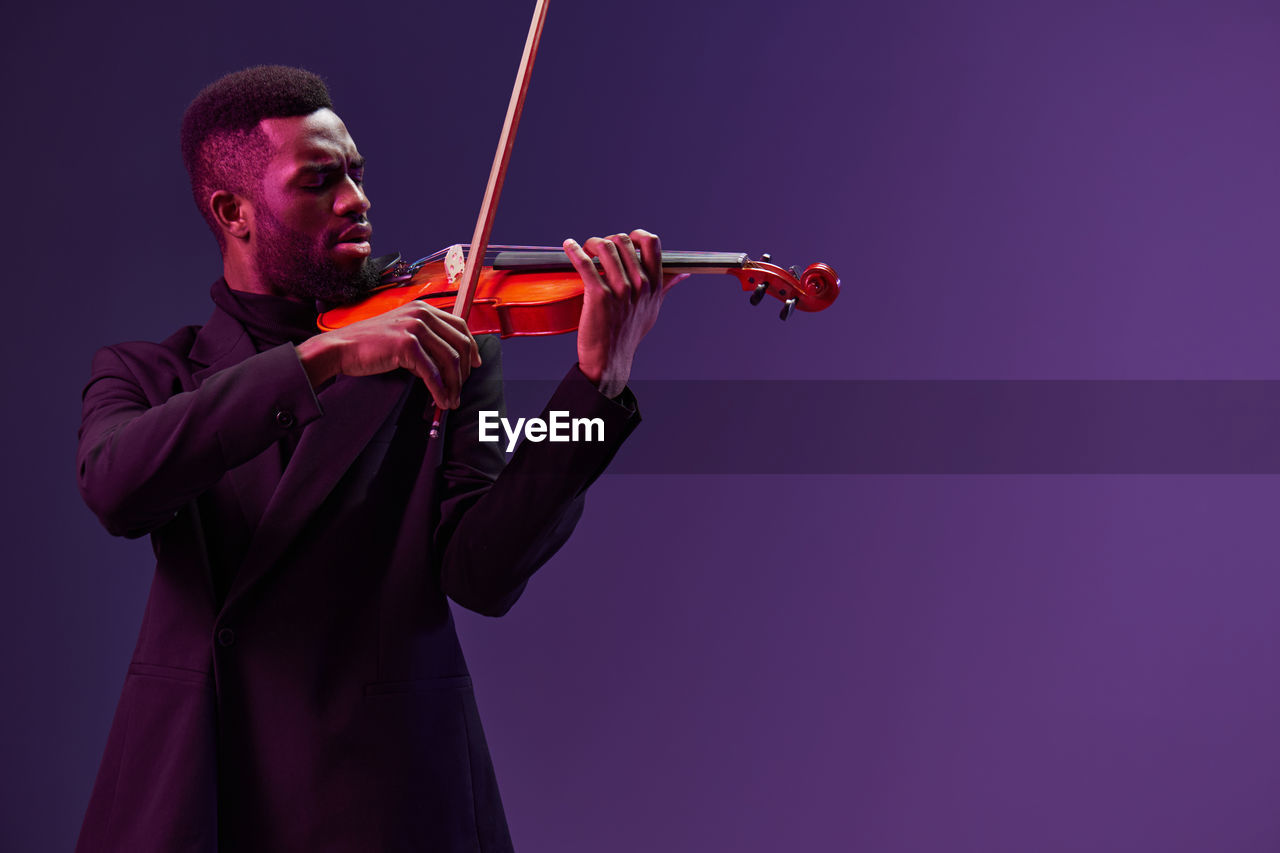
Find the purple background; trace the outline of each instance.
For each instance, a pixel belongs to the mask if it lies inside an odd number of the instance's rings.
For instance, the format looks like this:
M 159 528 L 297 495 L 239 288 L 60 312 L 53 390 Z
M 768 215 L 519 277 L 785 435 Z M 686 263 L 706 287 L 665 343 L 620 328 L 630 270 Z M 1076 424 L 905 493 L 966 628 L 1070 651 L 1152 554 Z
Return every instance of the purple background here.
M 1280 844 L 1280 768 L 1275 478 L 1263 476 L 610 476 L 595 487 L 578 534 L 503 621 L 459 615 L 514 836 L 521 851 L 853 849 L 883 851 L 1274 851 Z M 494 236 L 497 242 L 551 243 L 643 225 L 672 248 L 768 252 L 785 265 L 825 259 L 840 271 L 846 292 L 831 311 L 778 324 L 772 309 L 750 309 L 730 278 L 694 278 L 673 293 L 636 369 L 649 379 L 1276 379 L 1277 371 L 1280 12 L 1269 2 L 835 4 L 822 1 L 616 4 L 555 0 Z M 96 346 L 125 339 L 156 339 L 208 315 L 207 284 L 220 273 L 214 244 L 191 206 L 175 133 L 187 100 L 216 75 L 256 62 L 300 63 L 324 74 L 369 166 L 377 248 L 421 255 L 469 236 L 532 3 L 256 3 L 193 11 L 166 4 L 27 3 L 7 10 L 3 37 L 6 278 L 3 559 L 0 837 L 11 850 L 67 849 L 75 838 L 135 637 L 150 576 L 148 544 L 109 539 L 77 498 L 72 470 L 79 392 Z M 549 379 L 572 361 L 572 338 L 508 345 L 511 375 Z M 768 442 L 772 411 L 759 411 L 760 453 L 786 453 Z M 815 422 L 813 441 L 842 441 Z

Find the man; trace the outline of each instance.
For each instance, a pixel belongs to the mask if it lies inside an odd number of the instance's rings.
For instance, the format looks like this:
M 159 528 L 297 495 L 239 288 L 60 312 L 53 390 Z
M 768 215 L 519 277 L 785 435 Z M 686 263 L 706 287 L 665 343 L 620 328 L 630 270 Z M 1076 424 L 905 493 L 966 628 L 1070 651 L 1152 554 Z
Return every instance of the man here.
M 502 410 L 497 339 L 474 339 L 460 319 L 418 303 L 334 332 L 316 334 L 317 305 L 349 301 L 375 285 L 362 159 L 319 78 L 302 70 L 272 66 L 229 74 L 200 93 L 183 116 L 183 149 L 196 203 L 222 249 L 224 278 L 213 285 L 214 314 L 203 327 L 186 327 L 162 343 L 126 343 L 98 351 L 86 391 L 78 461 L 82 495 L 110 532 L 132 537 L 150 534 L 158 563 L 144 619 L 80 836 L 79 851 L 508 850 L 511 846 L 469 679 L 445 596 L 477 612 L 499 616 L 512 606 L 530 575 L 564 542 L 581 512 L 584 493 L 639 419 L 626 384 L 636 346 L 655 320 L 665 289 L 658 238 L 644 231 L 564 245 L 586 287 L 575 365 L 547 408 L 604 421 L 605 442 L 523 443 L 504 470 L 500 445 L 478 441 L 478 412 Z M 448 413 L 440 439 L 430 439 L 423 414 L 433 403 Z

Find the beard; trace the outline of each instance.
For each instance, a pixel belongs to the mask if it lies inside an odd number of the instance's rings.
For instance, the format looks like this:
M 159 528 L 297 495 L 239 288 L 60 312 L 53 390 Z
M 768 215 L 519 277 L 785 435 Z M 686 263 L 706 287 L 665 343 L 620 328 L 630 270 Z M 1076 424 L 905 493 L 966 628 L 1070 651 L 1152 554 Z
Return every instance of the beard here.
M 315 300 L 329 306 L 342 305 L 359 300 L 380 284 L 380 271 L 373 268 L 365 258 L 355 269 L 345 270 L 337 265 L 329 254 L 329 246 L 314 241 L 284 225 L 265 206 L 260 208 L 257 219 L 258 247 L 255 263 L 260 278 L 279 295 L 302 300 Z

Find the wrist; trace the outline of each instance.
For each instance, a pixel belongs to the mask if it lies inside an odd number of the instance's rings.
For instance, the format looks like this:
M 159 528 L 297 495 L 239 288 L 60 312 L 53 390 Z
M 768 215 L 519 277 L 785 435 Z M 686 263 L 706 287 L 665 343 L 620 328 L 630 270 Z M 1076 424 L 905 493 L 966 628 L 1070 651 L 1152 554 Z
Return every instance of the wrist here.
M 599 391 L 603 395 L 611 399 L 615 398 L 622 394 L 626 388 L 629 377 L 629 368 L 621 368 L 615 364 L 602 368 L 596 365 L 580 361 L 578 367 L 583 374 Z
M 327 334 L 319 334 L 295 346 L 295 350 L 313 389 L 318 389 L 320 385 L 337 375 L 340 371 L 340 357 L 337 347 Z

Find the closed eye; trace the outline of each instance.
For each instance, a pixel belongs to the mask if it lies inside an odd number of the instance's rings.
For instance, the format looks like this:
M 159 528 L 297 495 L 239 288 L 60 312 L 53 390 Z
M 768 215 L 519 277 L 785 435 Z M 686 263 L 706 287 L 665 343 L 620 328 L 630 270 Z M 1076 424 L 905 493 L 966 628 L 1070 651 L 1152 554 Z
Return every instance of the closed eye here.
M 342 169 L 337 167 L 319 167 L 306 170 L 307 175 L 299 185 L 302 189 L 317 190 L 325 188 L 342 174 Z M 364 181 L 364 168 L 350 169 L 347 174 L 355 184 L 362 185 Z

